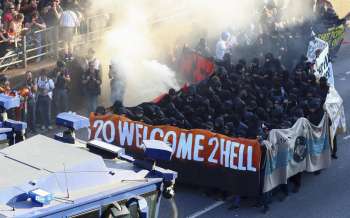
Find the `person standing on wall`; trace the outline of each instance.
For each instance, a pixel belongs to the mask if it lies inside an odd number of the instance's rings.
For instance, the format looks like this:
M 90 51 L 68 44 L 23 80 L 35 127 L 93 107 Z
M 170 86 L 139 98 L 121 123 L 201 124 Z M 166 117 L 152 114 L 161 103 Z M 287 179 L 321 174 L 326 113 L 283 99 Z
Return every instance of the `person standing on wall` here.
M 10 25 L 10 24 L 14 19 L 18 12 L 16 9 L 14 4 L 12 3 L 7 3 L 9 4 L 5 4 L 4 11 L 3 15 L 2 16 L 1 20 L 3 24 L 4 29 L 7 30 L 9 29 Z
M 50 126 L 51 112 L 51 106 L 53 94 L 53 91 L 55 87 L 53 80 L 49 78 L 46 71 L 42 71 L 40 74 L 39 78 L 37 80 L 38 92 L 37 109 L 39 113 L 41 122 L 41 130 L 45 131 L 47 129 L 51 130 L 53 129 L 51 125 Z
M 95 69 L 95 66 L 93 62 L 89 62 L 89 69 L 83 74 L 82 78 L 82 82 L 84 94 L 86 96 L 87 104 L 87 111 L 88 115 L 92 112 L 94 112 L 97 107 L 97 103 L 98 97 L 101 93 L 101 83 L 102 83 L 99 71 Z
M 41 13 L 43 17 L 44 21 L 48 28 L 49 27 L 53 27 L 57 25 L 58 25 L 60 17 L 63 12 L 63 10 L 61 6 L 60 5 L 60 1 L 58 0 L 50 0 L 52 1 L 46 4 L 45 5 L 45 1 L 39 2 L 39 8 L 41 8 L 41 3 L 43 8 L 42 7 Z M 47 41 L 53 45 L 48 47 L 49 51 L 52 55 L 54 52 L 54 46 L 57 42 L 57 38 L 56 34 L 58 34 L 53 29 L 49 29 L 46 33 Z
M 70 2 L 68 3 L 67 4 L 67 8 L 63 12 L 60 17 L 59 24 L 60 28 L 61 38 L 63 40 L 64 44 L 64 58 L 67 60 L 72 60 L 73 56 L 73 38 L 76 31 L 76 28 L 79 27 L 80 23 L 79 19 L 77 15 L 73 10 L 74 6 L 75 6 L 74 3 Z
M 31 16 L 31 18 L 30 22 L 27 22 L 25 26 L 30 30 L 30 34 L 27 36 L 29 37 L 28 40 L 32 41 L 38 49 L 37 51 L 37 55 L 42 55 L 43 47 L 42 49 L 43 33 L 41 32 L 36 32 L 46 28 L 46 25 L 43 19 L 42 19 L 37 11 L 34 11 Z M 36 59 L 36 62 L 40 62 L 41 60 L 41 56 Z

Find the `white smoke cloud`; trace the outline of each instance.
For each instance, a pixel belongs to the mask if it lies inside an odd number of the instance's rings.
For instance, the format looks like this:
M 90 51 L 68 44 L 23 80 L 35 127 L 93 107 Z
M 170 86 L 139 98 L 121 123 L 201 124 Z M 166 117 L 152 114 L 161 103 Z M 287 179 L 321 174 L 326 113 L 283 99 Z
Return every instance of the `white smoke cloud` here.
M 179 86 L 176 81 L 175 73 L 166 66 L 152 59 L 155 55 L 156 47 L 152 40 L 152 36 L 146 13 L 137 7 L 129 7 L 125 13 L 122 22 L 117 22 L 113 30 L 108 33 L 105 41 L 101 50 L 102 53 L 107 54 L 108 58 L 113 60 L 118 65 L 115 73 L 120 74 L 115 77 L 123 78 L 125 85 L 125 94 L 123 103 L 127 106 L 134 106 L 146 101 L 150 101 L 162 94 L 168 91 L 169 88 L 174 88 L 178 90 Z
M 161 64 L 155 60 L 143 60 L 139 65 L 134 71 L 129 71 L 127 77 L 127 84 L 125 92 L 124 100 L 124 104 L 130 106 L 134 106 L 143 102 L 148 102 L 153 100 L 160 95 L 166 92 L 171 88 L 179 89 L 180 88 L 175 77 L 175 73 L 165 65 Z
M 126 90 L 124 101 L 125 105 L 132 106 L 150 100 L 167 91 L 169 87 L 176 88 L 180 87 L 176 80 L 176 74 L 164 65 L 154 60 L 162 60 L 176 43 L 182 45 L 186 42 L 193 45 L 200 37 L 217 38 L 222 31 L 232 31 L 258 24 L 263 6 L 263 0 L 150 0 L 98 0 L 93 2 L 92 8 L 96 11 L 105 10 L 112 10 L 116 18 L 114 23 L 113 30 L 109 32 L 105 40 L 98 45 L 98 53 L 108 64 L 111 59 L 115 59 L 120 65 L 119 73 L 125 78 Z M 287 0 L 278 0 L 278 5 L 284 5 L 283 18 L 298 17 L 302 14 L 308 15 L 310 8 L 305 6 L 305 0 L 292 0 L 290 5 Z M 108 70 L 104 69 L 105 79 Z M 106 80 L 104 88 L 108 89 Z

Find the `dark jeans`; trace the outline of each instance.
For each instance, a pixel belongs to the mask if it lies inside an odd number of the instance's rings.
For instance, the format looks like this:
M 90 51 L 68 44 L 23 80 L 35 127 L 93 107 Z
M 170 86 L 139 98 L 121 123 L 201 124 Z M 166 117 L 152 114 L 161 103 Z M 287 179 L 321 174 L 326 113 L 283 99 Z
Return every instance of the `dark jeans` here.
M 46 127 L 50 126 L 50 122 L 51 106 L 51 98 L 48 96 L 43 96 L 39 95 L 38 98 L 37 105 L 37 109 L 39 113 L 41 120 L 41 125 L 45 126 Z
M 271 201 L 272 195 L 271 191 L 264 193 L 262 193 L 260 198 L 262 206 L 265 208 L 269 208 L 269 205 Z
M 89 94 L 85 97 L 87 97 L 87 111 L 88 113 L 87 114 L 89 118 L 90 113 L 95 111 L 97 107 L 98 95 Z
M 22 115 L 22 120 L 25 122 L 27 122 L 28 128 L 30 130 L 35 131 L 36 127 L 36 102 L 34 98 L 27 100 L 27 111 L 23 110 Z
M 297 173 L 297 174 L 291 177 L 290 176 L 290 180 L 293 184 L 295 188 L 299 189 L 301 186 L 301 179 L 302 173 Z
M 333 140 L 333 144 L 332 155 L 337 155 L 337 135 L 335 135 Z
M 68 90 L 66 89 L 55 89 L 54 94 L 54 99 L 55 111 L 56 115 L 62 112 L 67 112 L 68 110 Z
M 264 182 L 265 170 L 265 166 L 262 161 L 261 165 L 260 178 L 260 196 L 259 200 L 261 204 L 264 208 L 264 209 L 268 209 L 269 208 L 269 204 L 271 200 L 271 191 L 263 193 L 264 187 L 265 180 Z M 266 159 L 263 157 L 262 157 L 262 158 Z
M 289 189 L 288 184 L 281 184 L 280 186 L 280 190 L 283 191 L 281 192 L 287 196 L 289 195 Z

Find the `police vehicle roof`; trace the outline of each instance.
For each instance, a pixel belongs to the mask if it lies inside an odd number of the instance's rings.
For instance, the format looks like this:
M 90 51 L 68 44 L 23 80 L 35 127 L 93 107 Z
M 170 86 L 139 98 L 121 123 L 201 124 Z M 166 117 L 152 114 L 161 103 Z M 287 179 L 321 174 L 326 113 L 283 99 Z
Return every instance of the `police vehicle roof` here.
M 0 217 L 4 217 L 23 216 L 27 217 L 44 215 L 50 212 L 75 207 L 82 203 L 120 193 L 161 182 L 162 178 L 146 178 L 149 171 L 137 168 L 131 163 L 119 160 L 104 160 L 99 156 L 82 149 L 52 139 L 41 135 L 38 135 L 27 140 L 10 147 L 0 150 Z M 54 200 L 49 204 L 42 207 L 33 206 L 31 202 L 17 199 L 22 194 L 38 188 L 43 189 L 58 198 L 65 198 L 69 195 L 69 202 Z M 114 176 L 109 172 L 115 171 Z

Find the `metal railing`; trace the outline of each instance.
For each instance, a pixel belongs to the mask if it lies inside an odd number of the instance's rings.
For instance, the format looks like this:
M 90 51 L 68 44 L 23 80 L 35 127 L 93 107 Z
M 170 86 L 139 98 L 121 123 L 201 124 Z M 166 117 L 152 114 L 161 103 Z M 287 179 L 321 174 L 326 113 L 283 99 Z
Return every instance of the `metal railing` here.
M 0 72 L 4 72 L 9 68 L 27 68 L 29 62 L 37 60 L 40 61 L 41 59 L 49 56 L 57 59 L 59 58 L 59 54 L 63 49 L 63 43 L 60 39 L 59 34 L 59 26 L 45 28 L 45 29 L 27 33 L 16 43 L 10 43 L 4 55 L 0 59 Z M 83 20 L 80 27 L 77 28 L 77 32 L 74 37 L 73 42 L 73 46 L 81 46 L 88 45 L 102 39 L 104 33 L 111 29 L 111 27 L 108 23 L 108 15 L 104 14 L 102 15 L 94 15 Z M 7 42 L 0 42 L 1 43 L 9 43 Z

